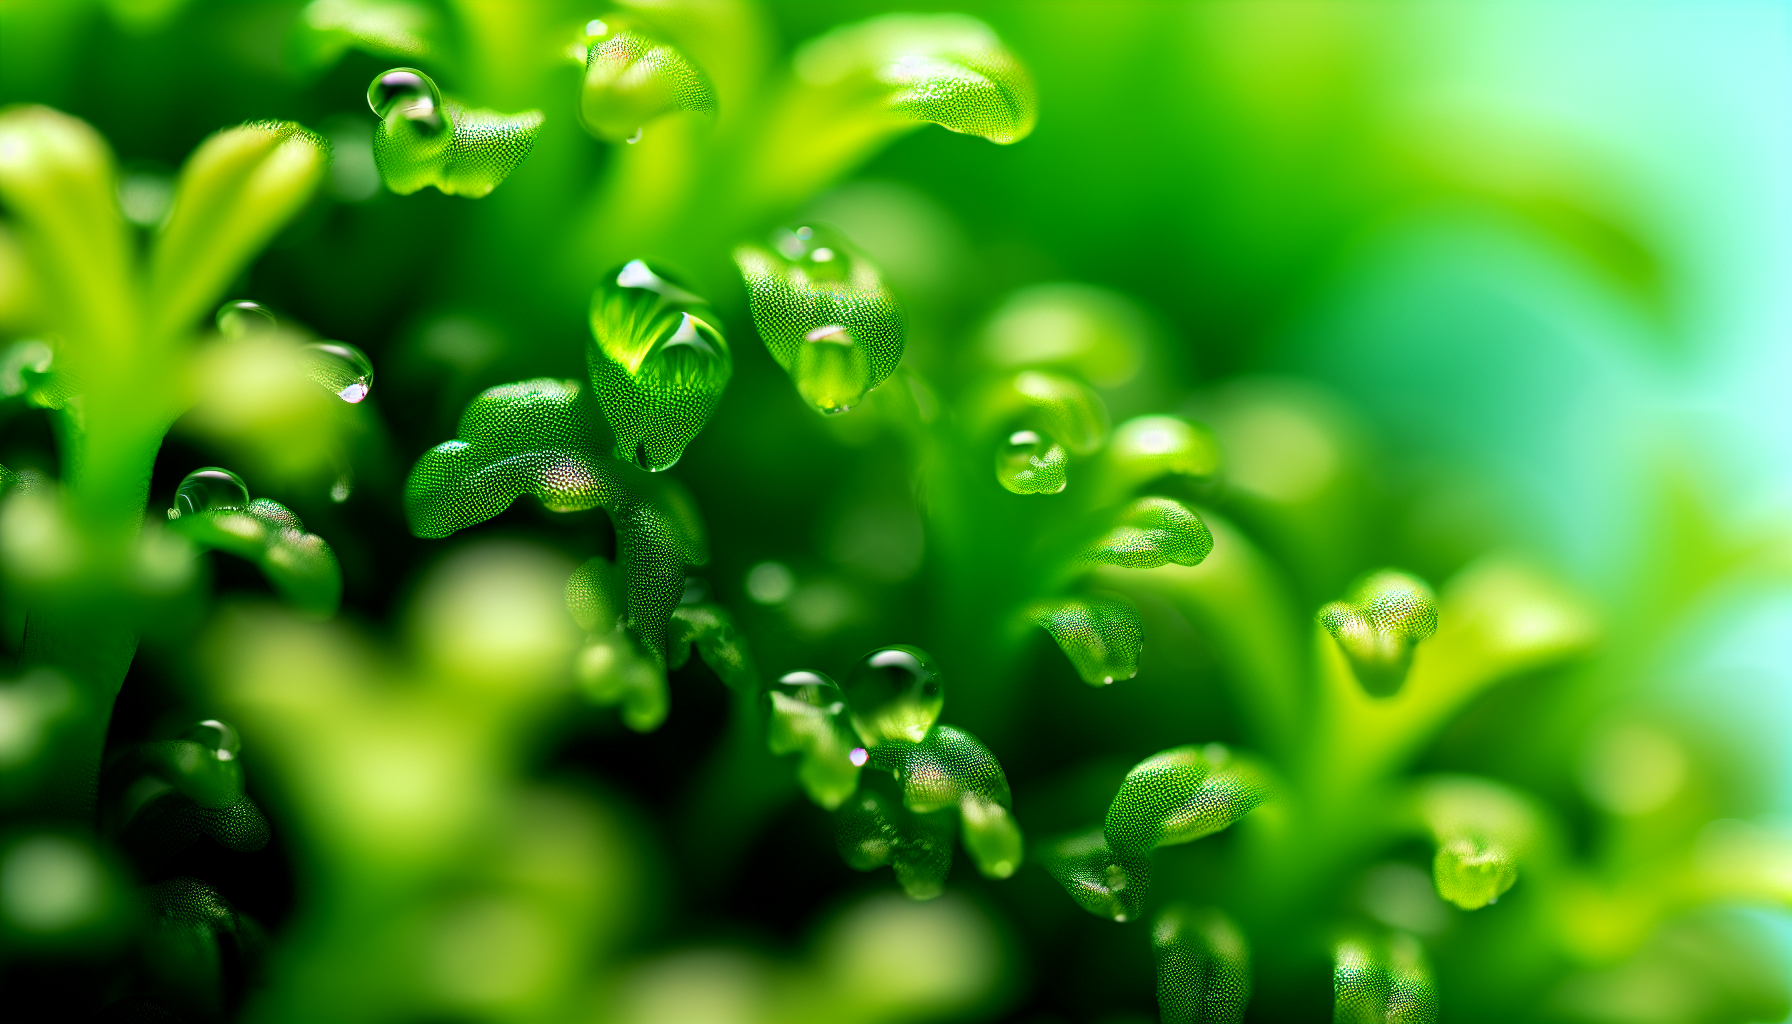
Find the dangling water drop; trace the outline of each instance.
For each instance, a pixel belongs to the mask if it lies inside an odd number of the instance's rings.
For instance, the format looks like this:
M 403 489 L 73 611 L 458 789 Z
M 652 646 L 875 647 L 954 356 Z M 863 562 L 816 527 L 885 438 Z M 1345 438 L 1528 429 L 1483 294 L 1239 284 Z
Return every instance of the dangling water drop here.
M 273 332 L 277 327 L 277 321 L 272 312 L 260 304 L 249 300 L 238 300 L 225 303 L 217 312 L 215 319 L 219 333 L 228 338 L 239 339 L 251 335 Z
M 854 667 L 843 688 L 850 708 L 852 723 L 868 748 L 890 740 L 902 740 L 918 743 L 925 738 L 937 719 L 943 706 L 943 685 L 939 672 L 925 652 L 908 645 L 897 645 L 870 652 Z
M 245 507 L 250 503 L 246 485 L 240 477 L 229 470 L 217 467 L 202 467 L 187 474 L 177 488 L 174 503 L 167 513 L 169 519 L 177 519 L 185 515 L 193 515 L 216 509 L 232 509 Z
M 996 477 L 1002 487 L 1015 494 L 1054 494 L 1062 492 L 1067 484 L 1068 452 L 1048 435 L 1035 430 L 1021 430 L 1011 433 L 996 454 Z
M 586 352 L 594 390 L 616 437 L 615 457 L 653 473 L 672 467 L 712 413 L 732 373 L 732 356 L 716 316 L 701 297 L 689 292 L 636 259 L 618 269 L 594 292 L 590 314 L 593 339 Z
M 410 68 L 394 68 L 380 74 L 370 84 L 367 94 L 369 105 L 375 115 L 386 121 L 395 114 L 422 135 L 438 134 L 445 125 L 442 96 L 435 83 L 423 72 Z
M 194 741 L 212 752 L 216 759 L 222 761 L 235 760 L 242 750 L 240 736 L 235 728 L 227 723 L 216 719 L 208 719 L 188 727 L 183 733 L 181 738 Z
M 352 404 L 359 403 L 367 397 L 372 388 L 374 373 L 370 359 L 357 347 L 337 342 L 327 342 L 307 345 L 304 349 L 307 374 L 309 378 L 332 392 L 344 401 Z
M 744 245 L 734 255 L 747 287 L 754 323 L 771 354 L 787 372 L 806 401 L 825 414 L 845 413 L 894 371 L 903 353 L 905 325 L 902 313 L 874 266 L 836 233 L 822 227 L 804 226 L 775 232 L 770 250 Z

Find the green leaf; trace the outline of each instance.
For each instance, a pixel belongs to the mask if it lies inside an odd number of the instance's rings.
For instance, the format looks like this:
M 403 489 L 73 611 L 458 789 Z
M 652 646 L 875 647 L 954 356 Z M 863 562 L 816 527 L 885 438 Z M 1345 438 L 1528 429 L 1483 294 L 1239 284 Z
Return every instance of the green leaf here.
M 718 110 L 717 94 L 707 75 L 679 49 L 650 35 L 643 28 L 611 20 L 588 46 L 579 110 L 581 124 L 594 136 L 609 142 L 636 141 L 649 123 L 676 112 L 713 116 Z
M 1421 946 L 1413 936 L 1396 933 L 1384 942 L 1360 937 L 1343 940 L 1334 949 L 1334 1023 L 1346 1024 L 1433 1024 L 1438 1018 L 1438 1001 L 1434 981 Z
M 391 191 L 405 196 L 432 185 L 445 194 L 481 198 L 497 187 L 528 156 L 545 118 L 539 109 L 513 114 L 466 107 L 442 96 L 432 79 L 413 68 L 391 69 L 376 78 L 369 94 L 380 121 L 374 136 L 374 155 L 381 177 Z M 410 91 L 389 85 L 383 101 L 376 99 L 383 85 L 403 76 L 418 80 Z
M 1041 863 L 1076 902 L 1091 914 L 1119 922 L 1134 920 L 1141 916 L 1149 892 L 1151 875 L 1149 860 L 1142 857 L 1120 858 L 1109 847 L 1101 828 L 1055 841 L 1041 851 Z
M 1030 133 L 1035 123 L 1037 103 L 1031 78 L 986 24 L 964 15 L 922 15 L 894 14 L 840 28 L 803 45 L 794 58 L 798 76 L 810 86 L 854 92 L 871 108 L 879 106 L 898 119 L 937 123 L 952 131 L 975 135 L 1000 144 L 1014 143 Z
M 717 318 L 705 301 L 651 269 L 642 260 L 633 260 L 607 276 L 593 295 L 590 314 L 592 340 L 586 351 L 593 387 L 615 436 L 615 457 L 654 473 L 673 467 L 713 413 L 732 374 L 732 355 Z
M 843 859 L 855 870 L 869 871 L 885 865 L 891 866 L 907 896 L 921 901 L 941 895 L 952 860 L 952 820 L 949 810 L 917 814 L 868 787 L 836 813 L 836 843 Z
M 1024 429 L 1013 432 L 999 445 L 995 461 L 997 482 L 1005 489 L 1016 494 L 1059 494 L 1067 487 L 1069 455 L 1064 446 L 1037 431 Z
M 214 133 L 195 150 L 181 170 L 172 207 L 151 249 L 146 295 L 153 311 L 152 335 L 158 337 L 182 333 L 211 314 L 234 278 L 310 198 L 322 180 L 329 160 L 329 147 L 322 137 L 291 121 L 258 121 Z
M 106 142 L 88 123 L 44 106 L 16 106 L 0 111 L 0 196 L 10 213 L 37 284 L 48 293 L 39 300 L 71 342 L 119 354 L 127 351 L 138 335 L 137 294 L 134 278 L 134 246 L 117 205 L 114 161 Z
M 1101 686 L 1136 676 L 1144 629 L 1138 609 L 1131 601 L 1117 595 L 1100 594 L 1035 604 L 1029 611 L 1029 618 L 1048 632 L 1076 668 L 1081 678 L 1090 685 Z
M 821 226 L 777 231 L 772 242 L 776 251 L 742 245 L 734 254 L 748 292 L 755 327 L 775 360 L 791 377 L 801 395 L 812 406 L 829 415 L 847 412 L 894 371 L 905 349 L 904 315 L 875 266 L 836 232 Z
M 373 55 L 418 60 L 432 55 L 432 40 L 440 31 L 434 11 L 426 5 L 405 0 L 312 0 L 302 11 L 294 27 L 290 52 L 305 66 L 317 70 L 335 64 L 350 47 Z
M 1200 483 L 1209 480 L 1217 473 L 1220 459 L 1218 445 L 1210 430 L 1174 416 L 1148 415 L 1129 420 L 1118 427 L 1108 447 L 1107 458 L 1119 486 L 1135 487 L 1165 476 L 1183 477 Z
M 1337 643 L 1366 692 L 1384 697 L 1397 692 L 1405 682 L 1415 644 L 1433 635 L 1437 628 L 1437 602 L 1430 588 L 1418 578 L 1393 570 L 1380 570 L 1361 579 L 1346 601 L 1329 603 L 1319 611 L 1319 621 Z
M 1494 902 L 1517 881 L 1520 857 L 1534 845 L 1539 831 L 1539 817 L 1529 801 L 1515 791 L 1488 780 L 1464 776 L 1436 776 L 1421 783 L 1417 795 L 1419 814 L 1438 846 L 1434 860 L 1434 879 L 1440 896 L 1465 910 L 1475 910 Z
M 855 762 L 854 751 L 858 741 L 852 730 L 843 694 L 832 680 L 818 672 L 799 671 L 786 674 L 765 696 L 769 705 L 768 746 L 773 754 L 801 754 L 797 778 L 813 802 L 826 809 L 834 810 L 856 791 L 865 755 L 861 750 Z
M 625 629 L 619 626 L 606 633 L 591 637 L 577 655 L 575 674 L 583 693 L 593 704 L 604 707 L 620 705 L 622 722 L 634 732 L 650 732 L 662 725 L 669 712 L 670 700 L 665 671 L 656 656 L 642 653 L 636 639 Z
M 1015 375 L 995 397 L 993 405 L 1015 427 L 1035 427 L 1055 441 L 1061 442 L 1075 455 L 1091 454 L 1107 440 L 1110 419 L 1105 404 L 1097 394 L 1081 382 L 1063 375 L 1028 369 Z
M 197 546 L 226 552 L 255 563 L 278 592 L 290 603 L 308 614 L 323 617 L 333 615 L 340 602 L 342 586 L 340 567 L 328 544 L 318 535 L 305 532 L 299 518 L 286 507 L 267 499 L 258 499 L 241 508 L 223 507 L 171 517 L 171 528 Z
M 243 794 L 243 777 L 240 763 L 235 757 L 221 758 L 219 752 L 189 738 L 143 744 L 137 755 L 145 765 L 170 783 L 178 792 L 204 807 L 218 809 L 233 805 Z
M 1125 778 L 1107 814 L 1103 829 L 1109 846 L 1121 855 L 1142 856 L 1161 846 L 1190 842 L 1227 828 L 1266 799 L 1270 792 L 1268 780 L 1256 767 L 1236 757 L 1222 744 L 1209 744 L 1203 747 L 1185 746 L 1163 751 L 1136 765 Z
M 744 640 L 737 632 L 728 613 L 718 605 L 708 603 L 681 604 L 672 611 L 668 668 L 677 669 L 687 662 L 694 647 L 705 663 L 730 688 L 752 692 L 758 689 L 758 675 Z
M 935 726 L 922 741 L 888 740 L 869 749 L 869 767 L 893 772 L 902 791 L 904 806 L 919 815 L 956 807 L 966 828 L 966 848 L 986 876 L 1008 878 L 1019 866 L 1022 853 L 1022 836 L 1009 811 L 1012 796 L 1005 774 L 991 752 L 971 734 L 944 724 Z
M 1198 909 L 1176 902 L 1159 911 L 1153 926 L 1152 939 L 1156 959 L 1158 1000 L 1162 1024 L 1236 1024 L 1242 1020 L 1251 994 L 1250 954 L 1247 940 L 1234 923 L 1217 909 Z
M 1170 563 L 1191 567 L 1203 561 L 1212 550 L 1213 538 L 1207 526 L 1195 512 L 1174 499 L 1148 496 L 1134 501 L 1121 513 L 1119 524 L 1094 544 L 1085 557 L 1088 562 L 1149 570 Z
M 707 547 L 701 521 L 687 494 L 673 481 L 640 475 L 595 453 L 594 417 L 577 381 L 542 378 L 488 389 L 470 403 L 462 418 L 457 439 L 436 446 L 419 459 L 406 483 L 405 508 L 414 535 L 439 538 L 497 515 L 523 494 L 535 494 L 550 511 L 567 512 L 603 507 L 616 526 L 620 571 L 626 592 L 625 623 L 655 660 L 663 664 L 669 638 L 668 619 L 684 592 L 685 567 L 707 561 Z

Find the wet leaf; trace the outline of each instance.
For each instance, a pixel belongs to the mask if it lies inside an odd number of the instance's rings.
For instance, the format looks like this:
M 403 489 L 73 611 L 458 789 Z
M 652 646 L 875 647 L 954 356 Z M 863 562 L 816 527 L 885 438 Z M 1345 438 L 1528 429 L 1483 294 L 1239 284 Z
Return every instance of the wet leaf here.
M 1431 971 L 1417 939 L 1397 932 L 1385 941 L 1355 937 L 1339 943 L 1334 950 L 1334 1021 L 1340 1024 L 1433 1024 L 1438 1018 L 1438 999 Z
M 901 788 L 904 806 L 920 815 L 957 807 L 965 832 L 965 847 L 987 877 L 1008 878 L 1019 866 L 1022 854 L 1022 836 L 1010 813 L 1011 795 L 1005 774 L 991 752 L 972 735 L 948 725 L 936 725 L 920 743 L 892 739 L 869 749 L 869 767 L 893 772 Z
M 380 74 L 369 89 L 369 101 L 380 120 L 372 147 L 381 178 L 391 191 L 405 196 L 432 185 L 445 194 L 479 198 L 489 194 L 527 157 L 545 118 L 539 109 L 515 114 L 466 107 L 443 96 L 430 77 L 412 68 L 396 68 Z
M 1149 569 L 1172 563 L 1191 567 L 1203 561 L 1212 550 L 1213 538 L 1207 526 L 1193 510 L 1170 498 L 1148 497 L 1136 500 L 1123 510 L 1115 527 L 1093 545 L 1085 557 L 1089 562 L 1132 568 Z
M 868 871 L 887 865 L 892 867 L 898 881 L 908 896 L 920 900 L 932 899 L 942 894 L 952 858 L 952 817 L 950 811 L 942 810 L 924 814 L 912 812 L 874 790 L 862 788 L 858 796 L 846 802 L 835 815 L 837 845 L 844 860 L 855 870 Z
M 904 351 L 905 325 L 903 314 L 876 267 L 837 233 L 825 227 L 804 226 L 774 234 L 774 250 L 745 245 L 735 250 L 735 259 L 747 288 L 755 327 L 774 358 L 791 377 L 802 397 L 826 415 L 847 412 L 894 371 Z
M 743 637 L 738 634 L 727 611 L 714 603 L 680 604 L 672 613 L 668 668 L 677 669 L 687 662 L 693 649 L 728 687 L 755 692 L 758 686 L 758 676 Z
M 732 374 L 732 356 L 718 318 L 701 298 L 651 269 L 642 260 L 633 260 L 606 276 L 593 294 L 590 315 L 592 339 L 586 350 L 592 385 L 615 436 L 615 458 L 655 473 L 673 467 L 713 413 Z
M 197 546 L 226 552 L 255 563 L 282 596 L 300 610 L 322 618 L 333 614 L 340 603 L 342 584 L 340 568 L 334 553 L 320 536 L 305 532 L 301 520 L 286 507 L 267 499 L 257 499 L 240 508 L 225 506 L 170 517 L 170 528 Z
M 1035 604 L 1028 612 L 1032 621 L 1046 630 L 1076 668 L 1080 677 L 1090 685 L 1099 686 L 1134 677 L 1138 670 L 1138 658 L 1143 644 L 1143 625 L 1137 606 L 1119 595 L 1100 594 Z
M 579 110 L 581 123 L 593 136 L 611 142 L 636 141 L 648 125 L 662 117 L 682 112 L 712 117 L 718 110 L 717 94 L 708 77 L 688 56 L 671 44 L 653 37 L 646 29 L 613 20 L 596 24 L 604 30 L 588 44 Z
M 1389 696 L 1401 689 L 1411 664 L 1414 645 L 1434 634 L 1437 628 L 1437 602 L 1429 587 L 1416 577 L 1393 570 L 1381 570 L 1360 580 L 1347 600 L 1328 604 L 1319 611 L 1319 622 L 1335 640 L 1364 689 L 1375 696 Z

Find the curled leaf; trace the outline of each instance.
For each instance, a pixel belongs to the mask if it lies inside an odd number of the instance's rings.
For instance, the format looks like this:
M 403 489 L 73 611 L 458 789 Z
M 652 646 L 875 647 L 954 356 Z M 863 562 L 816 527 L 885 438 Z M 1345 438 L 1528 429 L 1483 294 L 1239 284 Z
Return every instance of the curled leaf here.
M 713 413 L 732 374 L 732 355 L 717 318 L 704 300 L 657 273 L 641 260 L 633 260 L 607 276 L 593 294 L 590 315 L 592 338 L 586 353 L 593 387 L 615 436 L 615 457 L 655 473 L 672 467 Z
M 1434 634 L 1437 628 L 1437 602 L 1429 587 L 1416 577 L 1392 570 L 1381 570 L 1360 580 L 1347 601 L 1329 603 L 1319 611 L 1319 621 L 1338 644 L 1366 692 L 1379 696 L 1389 696 L 1400 689 L 1410 668 L 1414 645 Z
M 1491 781 L 1463 776 L 1441 776 L 1426 780 L 1418 790 L 1418 812 L 1438 845 L 1434 861 L 1434 880 L 1440 896 L 1463 909 L 1473 911 L 1494 902 L 1517 881 L 1519 858 L 1534 844 L 1538 830 L 1537 816 L 1528 801 L 1512 790 Z
M 411 68 L 395 68 L 377 76 L 369 90 L 369 101 L 380 121 L 374 136 L 374 157 L 382 179 L 391 191 L 405 196 L 431 184 L 445 194 L 479 198 L 489 194 L 528 156 L 545 117 L 539 109 L 508 115 L 485 109 L 471 109 L 444 98 L 430 77 Z
M 965 847 L 987 877 L 1008 878 L 1019 866 L 1022 853 L 1022 836 L 1010 813 L 1011 797 L 1006 775 L 988 748 L 970 734 L 947 725 L 937 725 L 919 743 L 892 739 L 869 749 L 871 768 L 892 771 L 901 787 L 904 806 L 920 815 L 957 807 L 965 829 Z
M 1041 861 L 1046 869 L 1078 904 L 1093 915 L 1121 922 L 1137 919 L 1142 914 L 1151 879 L 1149 861 L 1142 857 L 1120 858 L 1109 848 L 1101 828 L 1062 839 L 1048 845 L 1041 851 Z
M 282 596 L 306 613 L 326 617 L 334 613 L 340 601 L 342 585 L 340 567 L 334 554 L 322 537 L 305 532 L 299 518 L 287 508 L 271 500 L 257 499 L 240 508 L 226 506 L 190 513 L 171 519 L 171 528 L 197 546 L 227 552 L 255 563 Z
M 873 264 L 835 232 L 822 226 L 777 231 L 773 239 L 775 251 L 745 245 L 737 249 L 734 257 L 747 288 L 755 327 L 776 361 L 785 369 L 806 401 L 827 415 L 846 412 L 893 372 L 903 356 L 905 332 L 904 315 Z
M 1089 562 L 1132 568 L 1154 568 L 1173 562 L 1178 565 L 1193 566 L 1203 561 L 1212 550 L 1213 538 L 1207 526 L 1193 510 L 1170 498 L 1148 497 L 1136 500 L 1123 510 L 1118 524 L 1092 546 L 1085 557 Z
M 1129 771 L 1108 811 L 1103 830 L 1109 846 L 1121 854 L 1141 856 L 1161 846 L 1190 842 L 1227 828 L 1269 796 L 1269 781 L 1255 766 L 1236 758 L 1226 746 L 1210 743 L 1204 747 L 1186 746 L 1163 751 L 1140 763 Z
M 611 142 L 634 141 L 649 123 L 667 115 L 682 112 L 710 116 L 718 111 L 716 91 L 703 71 L 678 48 L 650 36 L 638 27 L 598 23 L 603 30 L 588 46 L 579 109 L 581 123 L 593 136 Z
M 1158 1000 L 1162 1024 L 1236 1024 L 1242 1020 L 1252 991 L 1248 942 L 1235 924 L 1217 909 L 1197 909 L 1177 902 L 1160 910 L 1153 925 L 1152 940 L 1156 959 Z
M 635 475 L 627 468 L 596 454 L 589 407 L 577 382 L 542 378 L 489 389 L 471 402 L 462 418 L 457 439 L 436 446 L 420 458 L 406 483 L 406 512 L 414 535 L 439 538 L 495 516 L 523 494 L 534 494 L 552 511 L 567 512 L 603 507 L 616 525 L 626 624 L 655 661 L 663 662 L 669 638 L 668 621 L 684 590 L 685 567 L 707 561 L 707 550 L 701 522 L 687 495 L 672 481 Z
M 856 90 L 900 119 L 937 123 L 952 131 L 975 135 L 1006 145 L 1028 136 L 1035 124 L 1037 103 L 1031 78 L 986 24 L 964 15 L 920 15 L 894 14 L 837 29 L 804 45 L 795 57 L 798 76 L 813 87 Z
M 1076 668 L 1081 678 L 1090 685 L 1099 686 L 1134 677 L 1138 670 L 1138 657 L 1142 646 L 1143 626 L 1137 606 L 1119 595 L 1101 594 L 1036 604 L 1028 611 L 1032 621 L 1046 630 Z

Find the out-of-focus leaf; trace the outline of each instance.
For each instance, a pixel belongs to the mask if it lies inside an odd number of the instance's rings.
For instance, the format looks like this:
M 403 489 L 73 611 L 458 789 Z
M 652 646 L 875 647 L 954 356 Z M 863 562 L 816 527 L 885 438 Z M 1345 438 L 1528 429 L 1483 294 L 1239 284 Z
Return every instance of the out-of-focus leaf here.
M 304 7 L 293 30 L 292 52 L 304 66 L 317 70 L 335 64 L 347 49 L 358 49 L 374 55 L 420 60 L 431 55 L 435 48 L 432 41 L 440 30 L 435 13 L 429 6 L 407 0 L 313 0 Z
M 893 868 L 897 879 L 907 895 L 918 900 L 932 899 L 942 894 L 952 858 L 952 817 L 949 809 L 917 814 L 871 789 L 862 789 L 858 796 L 846 802 L 835 815 L 837 844 L 843 859 L 855 870 L 868 871 L 887 865 Z
M 743 637 L 737 632 L 727 611 L 714 603 L 680 604 L 671 614 L 672 628 L 667 666 L 674 670 L 686 663 L 694 649 L 725 684 L 734 689 L 752 691 L 757 689 L 758 675 Z
M 719 108 L 715 89 L 701 68 L 675 46 L 654 37 L 646 28 L 614 19 L 596 24 L 604 30 L 589 42 L 579 108 L 581 122 L 592 135 L 609 142 L 636 141 L 650 123 L 670 114 L 683 113 L 713 116 Z
M 241 508 L 218 508 L 179 516 L 171 521 L 171 528 L 197 546 L 227 552 L 255 563 L 282 596 L 308 614 L 324 617 L 334 614 L 340 601 L 342 584 L 340 567 L 334 554 L 322 537 L 304 531 L 301 520 L 283 505 L 260 498 Z
M 1422 783 L 1417 794 L 1419 814 L 1438 845 L 1433 867 L 1437 891 L 1445 899 L 1466 910 L 1474 910 L 1494 902 L 1517 881 L 1520 858 L 1537 842 L 1538 818 L 1528 800 L 1506 787 L 1487 780 L 1464 776 L 1436 776 Z
M 775 754 L 800 753 L 798 779 L 812 800 L 824 809 L 834 810 L 856 791 L 865 753 L 853 754 L 858 740 L 852 729 L 843 695 L 834 681 L 817 672 L 800 671 L 787 674 L 765 695 L 770 709 L 767 738 L 769 750 Z
M 1092 285 L 1066 282 L 1029 286 L 1010 295 L 997 309 L 983 329 L 978 351 L 989 364 L 1002 369 L 1053 368 L 1073 373 L 1103 387 L 1117 387 L 1136 377 L 1146 353 L 1156 341 L 1148 320 L 1133 300 L 1117 292 Z
M 1197 909 L 1180 902 L 1161 909 L 1153 923 L 1152 940 L 1156 956 L 1158 1000 L 1162 1024 L 1235 1024 L 1242 1020 L 1251 994 L 1250 953 L 1248 943 L 1236 924 L 1217 909 Z

